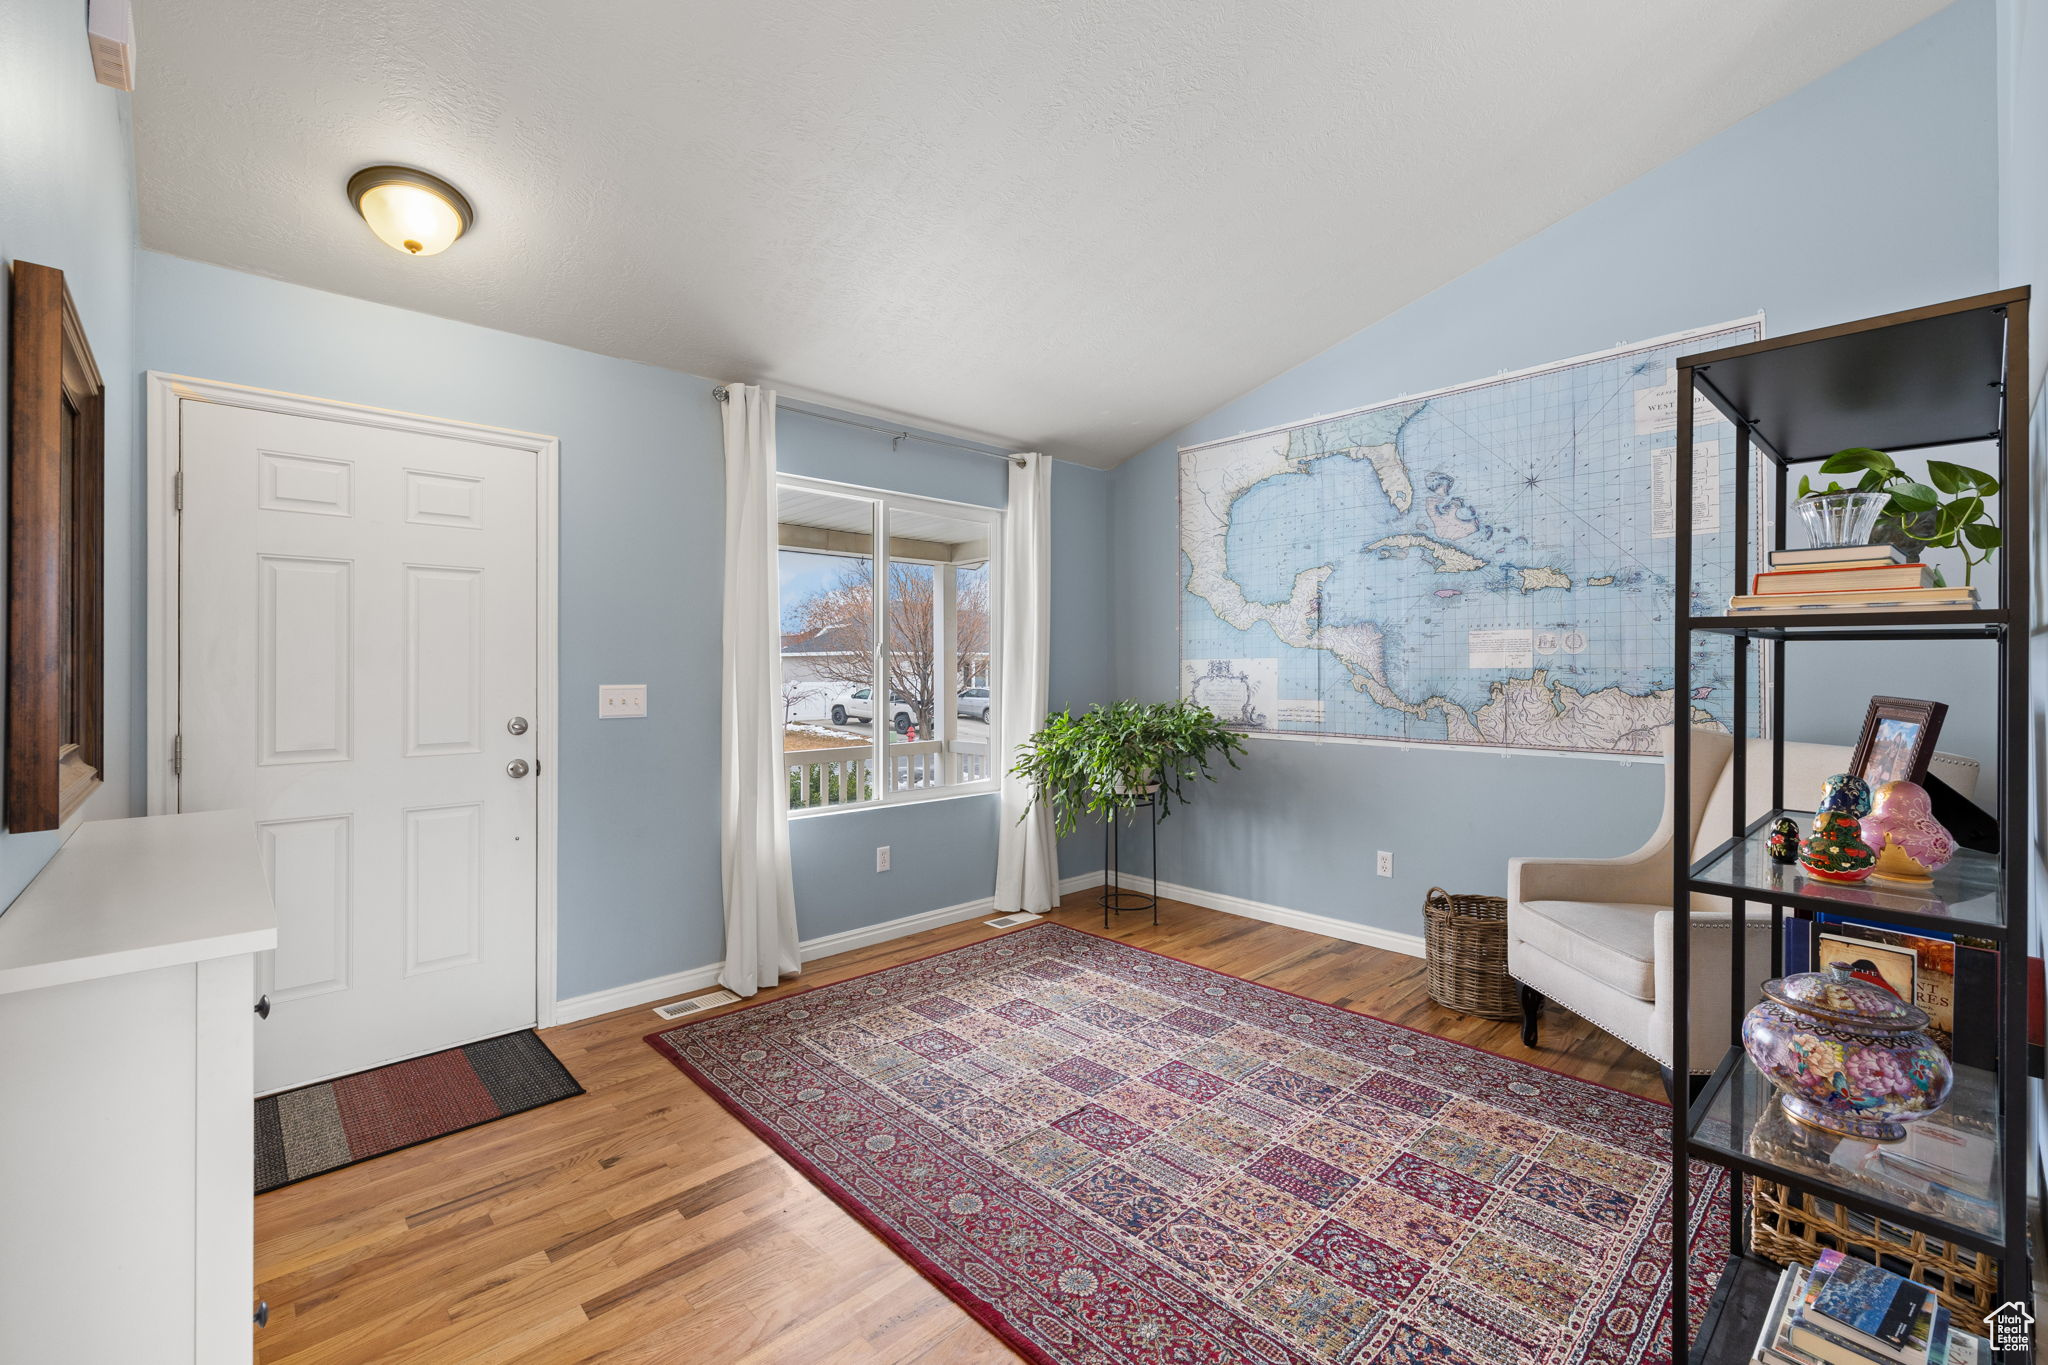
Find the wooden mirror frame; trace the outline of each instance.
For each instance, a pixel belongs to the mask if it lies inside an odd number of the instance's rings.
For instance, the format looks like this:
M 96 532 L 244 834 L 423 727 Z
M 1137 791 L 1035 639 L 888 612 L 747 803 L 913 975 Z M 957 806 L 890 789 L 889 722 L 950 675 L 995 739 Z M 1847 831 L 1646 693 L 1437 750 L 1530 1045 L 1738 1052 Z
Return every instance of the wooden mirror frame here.
M 16 260 L 12 268 L 8 483 L 8 600 L 4 786 L 0 786 L 0 817 L 13 833 L 55 829 L 99 786 L 104 769 L 104 612 L 103 519 L 104 386 L 61 270 Z

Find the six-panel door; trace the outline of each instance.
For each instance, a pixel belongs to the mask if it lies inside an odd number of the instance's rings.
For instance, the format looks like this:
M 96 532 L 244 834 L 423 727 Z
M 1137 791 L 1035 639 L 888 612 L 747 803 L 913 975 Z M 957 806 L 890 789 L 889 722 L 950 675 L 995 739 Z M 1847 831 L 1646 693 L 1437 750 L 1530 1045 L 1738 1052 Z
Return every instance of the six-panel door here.
M 188 400 L 181 403 L 179 721 L 183 740 L 178 809 L 252 809 L 279 916 L 279 947 L 261 972 L 273 1013 L 257 1032 L 257 1089 L 273 1091 L 530 1025 L 535 1021 L 535 778 L 508 775 L 511 760 L 536 761 L 536 731 L 509 732 L 514 716 L 534 720 L 538 691 L 536 454 L 481 442 Z

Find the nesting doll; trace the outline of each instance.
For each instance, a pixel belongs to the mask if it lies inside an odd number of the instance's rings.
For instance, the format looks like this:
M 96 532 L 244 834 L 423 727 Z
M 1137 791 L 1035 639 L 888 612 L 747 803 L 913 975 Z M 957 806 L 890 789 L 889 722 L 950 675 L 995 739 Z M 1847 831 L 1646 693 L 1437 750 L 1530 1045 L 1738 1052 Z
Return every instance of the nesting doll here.
M 1800 833 L 1798 825 L 1788 817 L 1780 817 L 1772 824 L 1766 846 L 1770 859 L 1777 864 L 1794 864 L 1800 860 Z
M 1802 844 L 1800 861 L 1807 874 L 1822 880 L 1841 882 L 1861 882 L 1870 876 L 1877 860 L 1876 853 L 1863 841 L 1858 818 L 1839 811 L 1824 811 L 1816 815 L 1812 832 Z

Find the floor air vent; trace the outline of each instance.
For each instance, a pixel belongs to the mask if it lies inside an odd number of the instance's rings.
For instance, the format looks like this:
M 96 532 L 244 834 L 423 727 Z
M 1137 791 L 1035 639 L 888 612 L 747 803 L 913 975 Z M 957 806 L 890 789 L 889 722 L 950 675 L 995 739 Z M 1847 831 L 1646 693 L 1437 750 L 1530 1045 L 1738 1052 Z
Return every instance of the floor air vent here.
M 654 1012 L 665 1020 L 673 1020 L 737 1002 L 739 997 L 727 990 L 718 990 L 708 994 L 676 1002 L 656 1008 Z
M 1008 928 L 1036 922 L 1040 920 L 1041 916 L 1027 912 L 1018 912 L 985 922 L 988 926 Z

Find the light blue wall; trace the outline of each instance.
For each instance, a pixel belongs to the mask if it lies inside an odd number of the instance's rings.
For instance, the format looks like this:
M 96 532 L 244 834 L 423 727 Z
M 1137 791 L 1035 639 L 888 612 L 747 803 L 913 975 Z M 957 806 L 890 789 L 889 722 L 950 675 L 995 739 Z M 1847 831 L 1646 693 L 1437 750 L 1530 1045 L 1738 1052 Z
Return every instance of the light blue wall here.
M 77 0 L 0 0 L 0 266 L 23 260 L 63 270 L 106 386 L 106 783 L 85 807 L 86 818 L 113 818 L 135 813 L 142 805 L 142 774 L 136 751 L 141 722 L 141 695 L 136 680 L 142 652 L 141 460 L 134 434 L 137 386 L 133 381 L 135 211 L 127 97 L 95 83 L 87 48 L 84 5 Z M 0 836 L 0 907 L 11 901 L 58 849 L 60 834 L 52 832 Z M 0 503 L 4 503 L 7 431 L 0 418 Z M 0 396 L 6 392 L 7 347 L 0 343 Z
M 720 423 L 707 380 L 149 252 L 136 264 L 140 302 L 139 367 L 543 433 L 560 438 L 559 994 L 569 997 L 714 961 L 722 955 L 716 719 L 719 692 L 722 493 Z M 644 721 L 599 721 L 594 700 L 599 683 L 647 682 L 650 714 Z
M 1139 697 L 1170 697 L 1177 687 L 1176 447 L 1764 311 L 1775 335 L 1995 288 L 1998 264 L 1993 12 L 1989 0 L 1966 0 L 1139 454 L 1115 471 L 1116 686 Z M 1247 764 L 1166 823 L 1164 876 L 1183 884 L 1396 930 L 1419 932 L 1421 896 L 1432 883 L 1483 893 L 1502 889 L 1507 858 L 1521 854 L 1618 854 L 1635 846 L 1656 823 L 1663 772 L 1659 764 L 1259 740 Z M 1896 660 L 1841 646 L 1789 693 L 1789 732 L 1801 738 L 1852 741 L 1868 696 L 1879 689 L 1954 701 L 1942 747 L 1984 756 L 1989 747 L 1989 650 L 1970 668 L 1976 688 L 1911 656 Z M 1374 852 L 1394 852 L 1396 876 L 1374 877 Z M 1427 219 L 1426 204 L 1400 210 Z
M 143 251 L 136 267 L 142 309 L 138 366 L 540 432 L 561 439 L 561 677 L 559 994 L 569 997 L 703 965 L 722 957 L 716 728 L 719 689 L 722 484 L 719 420 L 707 380 Z M 801 927 L 809 938 L 988 896 L 998 816 L 992 798 L 964 799 L 798 820 L 791 833 Z M 1004 464 L 911 440 L 892 450 L 889 437 L 791 412 L 779 424 L 781 466 L 796 473 L 990 506 L 1007 501 Z M 1055 674 L 1072 700 L 1099 700 L 1108 678 L 1109 630 L 1098 587 L 1104 564 L 1108 475 L 1060 463 L 1055 466 Z M 647 682 L 647 720 L 599 722 L 592 698 L 599 682 Z M 873 847 L 890 844 L 893 872 L 873 873 Z
M 2037 293 L 2032 301 L 2030 353 L 2033 389 L 2038 410 L 2043 384 L 2048 381 L 2048 270 L 2048 10 L 2036 0 L 1998 0 L 2000 62 L 1998 83 L 2000 154 L 2000 269 L 2004 285 L 2031 285 Z M 2034 454 L 2043 456 L 2037 443 Z
M 1112 473 L 1062 462 L 1055 465 L 1052 489 L 1052 640 L 1048 699 L 1052 710 L 1081 708 L 1115 699 L 1113 611 L 1115 585 L 1112 557 Z M 1060 869 L 1064 878 L 1101 870 L 1104 863 L 1100 825 L 1085 820 L 1075 834 L 1060 842 Z
M 983 795 L 857 811 L 835 811 L 792 819 L 791 844 L 799 923 L 804 938 L 820 937 L 928 910 L 967 903 L 991 895 L 1000 814 L 995 796 Z M 1054 461 L 1052 481 L 1052 631 L 1050 698 L 1053 708 L 1107 700 L 1110 674 L 1108 547 L 1109 473 Z M 778 417 L 778 465 L 790 473 L 993 507 L 1006 506 L 1008 467 L 1002 462 L 914 439 L 898 442 L 884 434 L 787 410 Z M 1064 843 L 1060 854 L 1063 874 L 1100 867 L 1100 850 L 1085 830 Z M 876 873 L 874 851 L 880 844 L 891 847 L 891 871 Z

